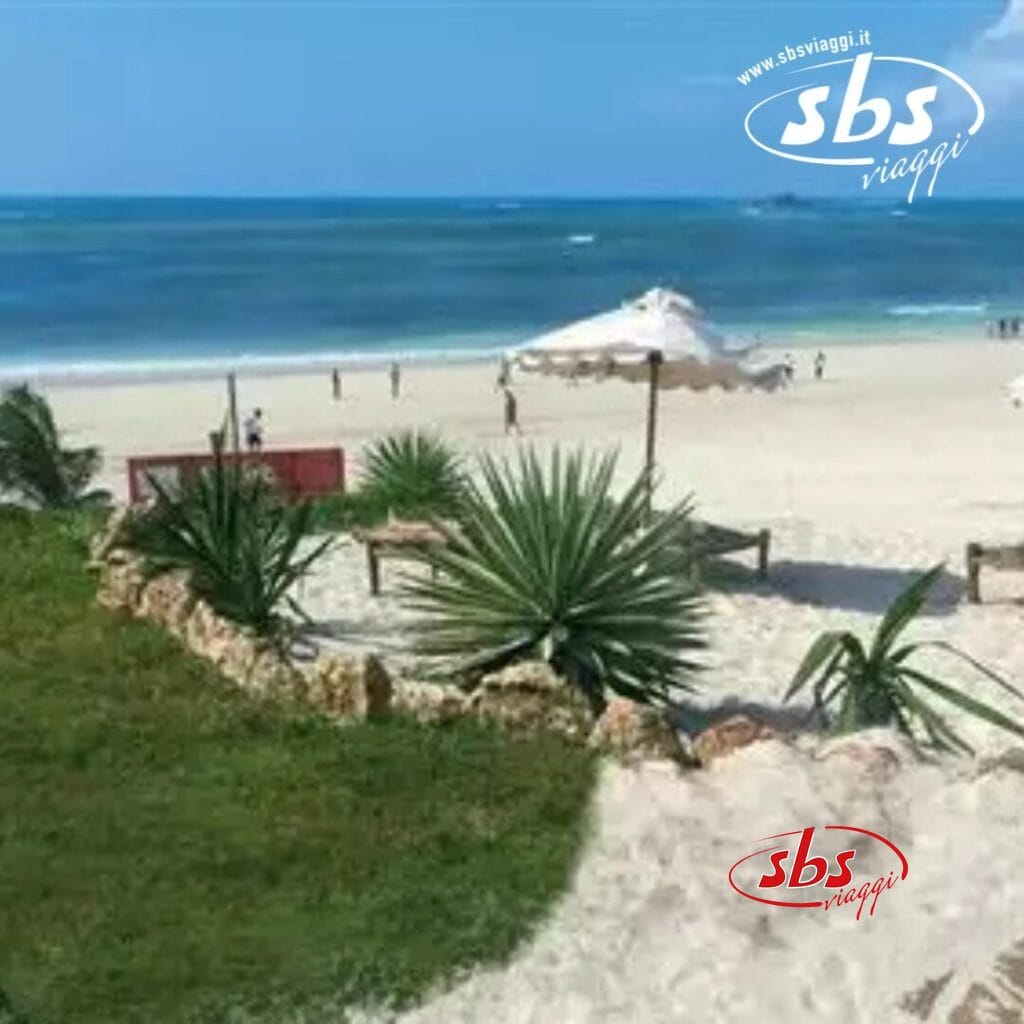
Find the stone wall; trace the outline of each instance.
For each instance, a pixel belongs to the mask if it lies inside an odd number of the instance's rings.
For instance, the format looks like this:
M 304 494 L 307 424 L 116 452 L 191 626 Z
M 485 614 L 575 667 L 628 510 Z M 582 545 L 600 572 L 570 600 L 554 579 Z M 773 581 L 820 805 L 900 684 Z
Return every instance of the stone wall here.
M 300 701 L 341 724 L 379 718 L 393 712 L 408 714 L 424 724 L 440 725 L 462 716 L 512 729 L 550 731 L 624 761 L 667 758 L 688 764 L 707 763 L 709 751 L 702 748 L 703 757 L 694 757 L 695 745 L 683 741 L 661 710 L 614 697 L 596 721 L 585 698 L 543 662 L 520 663 L 484 677 L 478 687 L 468 694 L 456 686 L 392 677 L 378 656 L 323 650 L 307 664 L 291 660 L 272 645 L 221 616 L 193 592 L 187 574 L 178 571 L 149 577 L 143 558 L 125 546 L 125 529 L 130 513 L 119 508 L 90 545 L 90 567 L 98 573 L 97 601 L 100 605 L 164 627 L 188 649 L 216 666 L 220 673 L 252 695 Z M 739 724 L 732 727 L 726 740 L 716 745 L 712 757 L 770 735 L 768 731 Z

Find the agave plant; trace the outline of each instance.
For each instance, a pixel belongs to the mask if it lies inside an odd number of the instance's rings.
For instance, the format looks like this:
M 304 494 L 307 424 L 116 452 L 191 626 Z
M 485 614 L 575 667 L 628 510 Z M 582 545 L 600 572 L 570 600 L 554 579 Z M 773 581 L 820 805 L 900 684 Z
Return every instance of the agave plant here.
M 647 477 L 641 475 L 618 501 L 611 500 L 615 455 L 589 459 L 580 451 L 563 456 L 556 448 L 546 469 L 534 451 L 526 449 L 515 462 L 481 458 L 481 484 L 466 483 L 460 529 L 445 528 L 448 544 L 425 551 L 423 558 L 436 572 L 405 581 L 402 592 L 409 605 L 423 614 L 419 645 L 422 654 L 451 658 L 457 672 L 479 674 L 518 660 L 541 658 L 586 694 L 596 712 L 603 709 L 608 689 L 641 702 L 670 702 L 678 689 L 689 689 L 700 666 L 694 655 L 706 645 L 702 630 L 703 602 L 691 580 L 688 551 L 676 541 L 690 509 L 686 504 L 679 506 L 652 523 L 647 514 Z
M 372 498 L 372 503 L 402 517 L 423 516 L 457 516 L 464 483 L 459 457 L 438 437 L 429 433 L 405 431 L 375 442 L 368 447 L 364 456 L 364 474 L 361 491 Z
M 19 500 L 36 508 L 69 509 L 108 502 L 110 493 L 89 487 L 101 465 L 99 450 L 94 447 L 66 449 L 61 446 L 60 434 L 47 400 L 24 384 L 7 390 L 0 401 L 0 492 L 10 492 Z
M 132 527 L 131 544 L 143 554 L 156 574 L 180 568 L 188 571 L 195 591 L 222 615 L 270 638 L 283 638 L 291 629 L 290 620 L 281 613 L 285 606 L 301 618 L 302 613 L 288 591 L 330 547 L 331 539 L 318 543 L 307 553 L 299 555 L 299 545 L 310 532 L 312 511 L 309 503 L 283 504 L 263 474 L 250 472 L 241 464 L 220 459 L 185 485 L 180 494 L 172 495 L 155 479 L 149 480 L 157 495 L 157 504 Z
M 914 580 L 889 606 L 869 647 L 849 631 L 832 631 L 822 634 L 810 648 L 783 698 L 787 701 L 813 680 L 813 705 L 828 720 L 828 708 L 838 702 L 838 713 L 831 725 L 835 732 L 845 733 L 869 727 L 894 725 L 916 745 L 921 730 L 936 749 L 973 753 L 972 747 L 957 734 L 924 697 L 937 697 L 977 717 L 1024 738 L 1024 729 L 999 711 L 910 664 L 914 654 L 925 648 L 934 648 L 955 656 L 1014 696 L 1022 698 L 1021 691 L 955 647 L 943 641 L 897 643 L 902 633 L 920 612 L 945 566 L 941 563 Z

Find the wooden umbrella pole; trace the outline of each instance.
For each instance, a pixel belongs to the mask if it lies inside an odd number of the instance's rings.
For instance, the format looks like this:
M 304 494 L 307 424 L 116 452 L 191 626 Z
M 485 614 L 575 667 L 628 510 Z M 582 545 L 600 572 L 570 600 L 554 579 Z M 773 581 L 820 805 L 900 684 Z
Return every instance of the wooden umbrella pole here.
M 231 432 L 231 444 L 233 453 L 238 456 L 240 449 L 239 425 L 235 373 L 229 373 L 227 379 L 229 406 L 229 424 Z
M 649 388 L 646 433 L 646 446 L 645 467 L 647 494 L 647 508 L 649 516 L 652 510 L 653 494 L 653 477 L 655 462 L 655 450 L 657 415 L 657 398 L 660 368 L 663 361 L 663 353 L 659 350 L 653 350 L 648 353 L 647 359 L 649 367 Z

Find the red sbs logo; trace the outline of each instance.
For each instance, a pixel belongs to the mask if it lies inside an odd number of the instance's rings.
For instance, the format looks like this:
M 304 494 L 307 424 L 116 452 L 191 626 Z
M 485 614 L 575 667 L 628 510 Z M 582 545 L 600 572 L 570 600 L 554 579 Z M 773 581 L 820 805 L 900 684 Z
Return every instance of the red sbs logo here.
M 771 906 L 802 909 L 817 908 L 829 909 L 857 904 L 856 920 L 860 920 L 864 908 L 868 905 L 868 916 L 873 915 L 881 894 L 908 877 L 908 863 L 906 857 L 896 845 L 878 833 L 848 825 L 826 825 L 822 830 L 830 841 L 828 855 L 810 853 L 815 836 L 815 826 L 764 838 L 761 842 L 799 837 L 794 851 L 787 845 L 778 845 L 756 851 L 741 858 L 729 869 L 728 880 L 733 889 L 745 898 Z M 884 859 L 893 865 L 887 873 L 866 880 L 856 870 L 857 849 L 844 844 L 876 844 Z

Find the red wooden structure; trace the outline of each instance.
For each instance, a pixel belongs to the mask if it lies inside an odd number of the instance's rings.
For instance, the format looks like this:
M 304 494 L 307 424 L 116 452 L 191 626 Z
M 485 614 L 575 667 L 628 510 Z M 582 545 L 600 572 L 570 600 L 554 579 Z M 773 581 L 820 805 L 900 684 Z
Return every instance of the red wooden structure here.
M 284 495 L 290 499 L 307 498 L 345 489 L 345 470 L 344 451 L 339 448 L 311 448 L 307 449 L 271 450 L 257 453 L 223 454 L 224 460 L 229 463 L 238 458 L 243 464 L 264 466 L 270 471 Z M 214 465 L 214 454 L 208 453 L 133 457 L 128 459 L 129 497 L 133 504 L 154 494 L 147 478 L 151 476 L 167 489 L 173 492 L 203 468 Z

